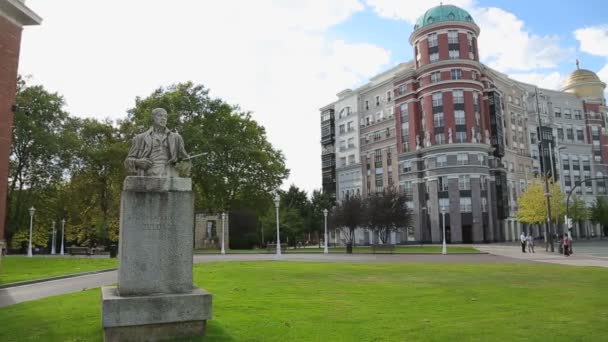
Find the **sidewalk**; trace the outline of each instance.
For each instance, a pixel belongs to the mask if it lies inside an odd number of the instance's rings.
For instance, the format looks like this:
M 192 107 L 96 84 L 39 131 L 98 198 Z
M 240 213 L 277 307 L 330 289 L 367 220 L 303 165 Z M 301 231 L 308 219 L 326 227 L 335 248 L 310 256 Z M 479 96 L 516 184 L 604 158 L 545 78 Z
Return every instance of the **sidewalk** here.
M 604 267 L 608 268 L 608 258 L 591 256 L 585 254 L 579 255 L 576 251 L 576 245 L 574 248 L 574 254 L 568 257 L 565 256 L 556 252 L 545 252 L 545 245 L 539 245 L 535 247 L 535 253 L 522 253 L 520 245 L 514 246 L 493 244 L 491 245 L 475 245 L 474 247 L 483 252 L 486 252 L 494 255 L 517 259 L 546 263 L 558 264 L 576 266 L 591 266 Z

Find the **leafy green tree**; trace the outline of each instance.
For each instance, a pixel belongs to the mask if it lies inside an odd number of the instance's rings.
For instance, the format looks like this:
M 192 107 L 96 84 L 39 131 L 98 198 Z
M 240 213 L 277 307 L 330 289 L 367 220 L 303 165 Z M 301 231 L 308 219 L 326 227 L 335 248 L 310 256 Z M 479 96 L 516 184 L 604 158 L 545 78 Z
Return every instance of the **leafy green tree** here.
M 574 197 L 573 201 L 570 202 L 569 207 L 569 215 L 573 222 L 577 224 L 579 228 L 582 226 L 582 222 L 589 219 L 590 214 L 589 210 L 586 205 L 585 201 L 579 197 Z
M 31 86 L 26 84 L 25 80 L 19 78 L 17 87 L 16 102 L 16 109 L 14 115 L 13 142 L 11 146 L 10 166 L 8 188 L 7 239 L 11 239 L 12 234 L 18 230 L 28 230 L 29 236 L 29 218 L 28 209 L 33 206 L 39 209 L 45 209 L 47 200 L 53 196 L 52 192 L 63 179 L 65 170 L 70 161 L 69 156 L 72 152 L 63 139 L 64 131 L 64 124 L 68 117 L 68 113 L 63 110 L 65 103 L 62 97 L 56 93 L 51 93 L 41 86 Z M 37 217 L 42 221 L 49 220 L 52 215 L 44 210 L 38 210 Z
M 410 210 L 406 206 L 407 199 L 405 195 L 391 190 L 374 194 L 365 199 L 365 218 L 366 226 L 373 231 L 377 232 L 379 239 L 384 243 L 389 242 L 391 232 L 397 232 L 406 230 L 412 223 Z
M 150 114 L 153 108 L 161 107 L 169 111 L 168 127 L 175 128 L 183 137 L 188 151 L 191 155 L 204 154 L 204 156 L 193 160 L 192 175 L 196 199 L 195 204 L 198 210 L 216 212 L 229 209 L 237 203 L 247 203 L 258 212 L 264 212 L 268 206 L 268 194 L 276 189 L 288 175 L 282 152 L 274 149 L 267 139 L 265 129 L 252 119 L 251 113 L 241 111 L 238 107 L 229 105 L 222 100 L 211 98 L 208 91 L 204 86 L 186 82 L 158 89 L 146 98 L 137 98 L 135 108 L 129 110 L 127 119 L 121 122 L 121 132 L 129 139 L 149 127 L 151 123 Z
M 352 196 L 345 199 L 332 210 L 332 216 L 331 220 L 332 224 L 332 229 L 336 230 L 336 234 L 341 232 L 346 241 L 347 246 L 346 253 L 352 253 L 352 251 L 355 235 L 356 228 L 362 226 L 366 223 L 364 214 L 365 210 L 365 205 L 360 196 Z
M 591 207 L 591 212 L 590 217 L 591 221 L 602 226 L 603 234 L 604 236 L 608 235 L 608 199 L 605 197 L 597 197 L 595 202 L 592 208 Z
M 311 197 L 310 206 L 311 206 L 310 215 L 309 227 L 311 232 L 315 233 L 320 248 L 321 238 L 324 234 L 325 226 L 323 210 L 331 211 L 335 204 L 334 199 L 327 193 L 322 192 L 321 190 L 314 190 Z M 329 226 L 329 220 L 328 223 Z

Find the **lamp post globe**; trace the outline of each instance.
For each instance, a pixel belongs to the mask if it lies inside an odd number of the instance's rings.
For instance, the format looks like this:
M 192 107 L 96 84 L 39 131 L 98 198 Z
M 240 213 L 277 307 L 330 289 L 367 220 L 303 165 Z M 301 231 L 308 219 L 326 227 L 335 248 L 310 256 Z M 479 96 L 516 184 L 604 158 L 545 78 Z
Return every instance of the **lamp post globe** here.
M 30 226 L 29 233 L 28 252 L 28 257 L 32 257 L 33 256 L 32 251 L 32 238 L 33 224 L 33 220 L 36 209 L 32 206 L 29 210 L 30 216 Z
M 327 220 L 328 210 L 326 209 L 323 210 L 324 218 L 324 228 L 325 226 L 324 235 L 324 254 L 328 254 L 328 239 L 327 224 Z
M 276 258 L 280 258 L 281 256 L 281 247 L 280 243 L 279 226 L 279 215 L 280 195 L 278 191 L 277 191 L 274 196 L 274 200 L 276 211 L 276 235 L 277 233 L 276 242 Z
M 446 212 L 445 211 L 445 207 L 442 207 L 441 209 L 442 215 L 443 237 L 442 250 L 442 254 L 445 255 L 447 254 L 446 235 L 445 224 L 445 216 Z

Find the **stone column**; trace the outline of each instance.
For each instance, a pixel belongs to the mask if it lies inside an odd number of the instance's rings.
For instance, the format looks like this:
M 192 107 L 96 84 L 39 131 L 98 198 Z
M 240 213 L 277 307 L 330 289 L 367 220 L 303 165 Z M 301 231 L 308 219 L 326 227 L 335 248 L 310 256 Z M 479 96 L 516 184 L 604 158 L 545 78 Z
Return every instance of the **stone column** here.
M 450 205 L 449 211 L 450 217 L 451 241 L 453 243 L 462 243 L 463 240 L 462 235 L 462 228 L 460 206 L 460 194 L 457 175 L 456 177 L 448 178 L 448 189 Z
M 442 231 L 440 225 L 439 215 L 438 196 L 438 182 L 436 178 L 432 180 L 427 180 L 429 191 L 429 202 L 430 204 L 427 210 L 429 214 L 431 226 L 431 241 L 434 243 L 438 243 L 442 242 Z
M 483 221 L 481 205 L 481 198 L 480 177 L 470 177 L 471 193 L 472 213 L 473 223 L 472 227 L 473 235 L 473 242 L 477 243 L 482 242 L 489 238 L 484 236 L 483 225 Z
M 424 200 L 421 200 L 422 192 L 424 185 L 423 183 L 413 182 L 412 185 L 412 195 L 414 223 L 414 235 L 416 242 L 422 242 L 424 237 L 423 232 L 424 227 L 423 226 L 424 222 L 422 207 L 425 206 Z

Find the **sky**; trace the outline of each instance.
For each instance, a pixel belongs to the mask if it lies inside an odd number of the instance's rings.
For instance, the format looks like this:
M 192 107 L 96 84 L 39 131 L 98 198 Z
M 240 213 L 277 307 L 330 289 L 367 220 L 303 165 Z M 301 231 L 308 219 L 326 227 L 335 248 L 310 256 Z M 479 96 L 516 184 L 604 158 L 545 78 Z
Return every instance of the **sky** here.
M 269 141 L 284 153 L 290 174 L 283 187 L 294 184 L 308 192 L 321 187 L 320 107 L 335 101 L 338 91 L 363 85 L 373 76 L 398 64 L 412 59 L 412 50 L 408 42 L 415 20 L 429 8 L 439 5 L 439 1 L 414 0 L 129 0 L 29 0 L 25 3 L 44 19 L 41 26 L 26 27 L 23 33 L 20 62 L 20 74 L 29 77 L 29 83 L 39 84 L 64 96 L 68 111 L 74 116 L 116 119 L 126 118 L 126 111 L 134 106 L 136 97 L 146 97 L 156 88 L 190 80 L 210 88 L 210 94 L 254 113 L 252 117 L 266 128 Z M 580 59 L 580 67 L 596 72 L 604 82 L 608 82 L 608 2 L 597 0 L 527 1 L 491 0 L 455 0 L 443 2 L 467 9 L 481 29 L 478 45 L 482 62 L 516 79 L 552 89 L 558 89 L 564 78 L 576 68 L 575 60 Z

